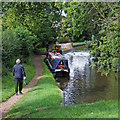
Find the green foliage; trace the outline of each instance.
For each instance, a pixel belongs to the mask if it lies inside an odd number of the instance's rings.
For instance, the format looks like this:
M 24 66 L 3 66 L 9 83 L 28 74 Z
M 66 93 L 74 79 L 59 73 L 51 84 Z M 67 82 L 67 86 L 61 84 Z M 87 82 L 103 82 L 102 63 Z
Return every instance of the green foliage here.
M 30 32 L 22 27 L 18 27 L 20 28 L 16 28 L 14 31 L 15 40 L 19 42 L 18 43 L 17 48 L 19 49 L 17 49 L 19 53 L 17 54 L 19 54 L 25 58 L 26 57 L 31 55 L 33 51 L 33 41 L 35 38 L 36 37 L 32 36 Z
M 119 29 L 118 26 L 118 22 L 119 10 L 118 3 L 113 3 L 115 4 L 110 3 L 106 2 L 108 3 L 93 2 L 95 3 L 89 2 L 81 2 L 83 3 L 75 2 L 65 2 L 63 5 L 59 4 L 58 5 L 61 9 L 65 9 L 64 10 L 67 15 L 64 19 L 64 21 L 62 24 L 61 32 L 61 36 L 66 37 L 64 36 L 69 36 L 72 40 L 73 41 L 81 41 L 81 42 L 86 40 L 89 48 L 92 48 L 91 56 L 93 56 L 97 59 L 95 59 L 95 64 L 97 67 L 99 72 L 106 75 L 112 70 L 116 72 L 118 72 L 120 69 L 118 61 L 119 61 L 119 56 L 120 50 L 119 46 L 120 44 L 118 38 L 119 37 L 118 33 Z
M 31 31 L 32 35 L 38 36 L 36 37 L 39 39 L 35 39 L 34 42 L 33 46 L 35 46 L 35 50 L 36 49 L 45 45 L 46 43 L 46 41 L 55 41 L 56 38 L 59 31 L 59 27 L 55 27 L 59 22 L 61 18 L 57 7 L 56 7 L 54 2 L 18 2 L 14 3 L 10 2 L 12 3 L 3 3 L 3 13 L 4 11 L 3 20 L 3 30 L 10 29 L 14 29 L 21 25 L 26 29 L 30 31 Z
M 113 4 L 107 3 L 109 7 L 110 5 L 112 9 L 113 8 L 114 8 L 116 12 L 114 12 L 110 9 L 108 10 L 105 6 L 105 4 L 102 4 L 102 10 L 106 10 L 106 8 L 108 12 L 105 16 L 101 24 L 100 22 L 99 25 L 101 26 L 100 28 L 100 32 L 99 30 L 98 34 L 94 34 L 92 37 L 92 42 L 88 45 L 90 45 L 92 49 L 91 56 L 97 57 L 95 63 L 99 71 L 103 74 L 107 75 L 111 70 L 115 72 L 118 72 L 120 70 L 119 63 L 119 56 L 120 50 L 119 46 L 120 44 L 118 38 L 118 21 L 117 16 L 118 18 L 118 11 L 117 4 L 111 5 Z
M 66 37 L 58 37 L 58 40 L 57 38 L 58 43 L 68 43 L 69 41 L 70 40 Z
M 77 42 L 79 42 L 77 41 L 82 42 L 86 40 L 90 40 L 90 37 L 92 33 L 92 30 L 94 27 L 92 20 L 93 17 L 95 13 L 94 14 L 94 9 L 91 13 L 91 14 L 88 13 L 90 8 L 92 7 L 92 4 L 90 3 L 85 2 L 81 3 L 77 2 L 65 2 L 62 7 L 63 7 L 62 10 L 64 7 L 64 10 L 67 15 L 67 17 L 63 17 L 64 21 L 62 24 L 62 33 L 61 31 L 62 36 L 69 36 L 73 41 Z
M 119 63 L 120 59 L 118 58 L 113 58 L 112 61 L 112 67 L 113 71 L 118 72 L 119 72 L 120 68 Z
M 22 27 L 19 27 L 14 30 L 7 30 L 3 32 L 2 50 L 2 54 L 3 68 L 3 73 L 1 74 L 6 75 L 8 71 L 7 69 L 10 69 L 10 72 L 12 68 L 15 63 L 15 61 L 18 57 L 19 58 L 21 59 L 23 63 L 25 63 L 29 61 L 29 57 L 32 55 L 33 49 L 33 45 L 32 41 L 36 38 L 33 36 L 32 36 L 30 32 Z

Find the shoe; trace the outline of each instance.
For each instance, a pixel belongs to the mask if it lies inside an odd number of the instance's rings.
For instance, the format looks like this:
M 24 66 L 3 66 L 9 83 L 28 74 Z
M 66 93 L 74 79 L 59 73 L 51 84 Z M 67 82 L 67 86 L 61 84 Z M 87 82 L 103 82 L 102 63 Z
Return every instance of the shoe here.
M 23 94 L 21 91 L 20 94 Z
M 18 93 L 15 94 L 18 95 Z

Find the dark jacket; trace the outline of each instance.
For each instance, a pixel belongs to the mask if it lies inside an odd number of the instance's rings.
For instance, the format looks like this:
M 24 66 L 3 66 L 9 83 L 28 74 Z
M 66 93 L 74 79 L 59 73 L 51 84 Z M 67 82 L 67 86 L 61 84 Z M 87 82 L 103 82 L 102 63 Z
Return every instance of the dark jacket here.
M 15 78 L 23 78 L 23 75 L 25 78 L 26 75 L 24 69 L 24 68 L 21 64 L 18 64 L 14 65 L 12 72 L 14 77 Z

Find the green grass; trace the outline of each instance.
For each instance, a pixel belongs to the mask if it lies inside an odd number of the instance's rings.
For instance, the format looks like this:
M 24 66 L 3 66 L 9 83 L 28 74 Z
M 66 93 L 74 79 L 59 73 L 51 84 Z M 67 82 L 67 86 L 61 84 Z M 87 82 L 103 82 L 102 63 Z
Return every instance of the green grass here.
M 15 93 L 14 79 L 14 75 L 13 77 L 12 72 L 9 72 L 7 76 L 3 76 L 2 79 L 2 101 L 4 101 Z M 26 81 L 25 79 L 26 83 L 27 84 L 31 81 L 35 74 L 35 67 L 33 63 L 32 62 L 28 64 L 23 64 L 24 68 L 25 68 L 26 76 Z M 25 86 L 24 82 L 23 84 L 23 88 Z
M 110 101 L 100 101 L 95 103 L 87 104 L 83 104 L 73 105 L 61 107 L 54 107 L 47 109 L 37 110 L 37 111 L 35 110 L 30 113 L 26 115 L 21 116 L 21 118 L 118 118 L 118 102 L 113 100 L 108 100 Z
M 18 102 L 12 106 L 7 116 L 8 118 L 25 112 L 30 111 L 36 108 L 47 107 L 60 106 L 61 101 L 62 103 L 62 98 L 59 90 L 57 86 L 57 84 L 54 78 L 53 79 L 53 75 L 49 70 L 43 61 L 42 59 L 42 64 L 44 69 L 43 71 L 43 75 L 38 82 L 36 86 L 35 86 L 31 89 L 25 94 L 23 96 L 19 101 L 20 102 Z
M 11 107 L 9 112 L 6 118 L 10 118 L 14 116 L 20 115 L 19 118 L 118 118 L 118 101 L 116 100 L 103 101 L 99 101 L 94 103 L 89 104 L 87 103 L 73 105 L 65 106 L 60 106 L 61 101 L 62 103 L 62 98 L 58 89 L 56 82 L 53 77 L 46 65 L 45 65 L 42 60 L 43 70 L 43 75 L 40 79 L 35 87 L 34 87 L 24 95 L 23 96 L 18 102 Z M 44 108 L 39 110 L 35 108 Z
M 89 50 L 88 46 L 87 45 L 83 45 L 83 46 L 74 47 L 74 50 L 79 51 L 84 51 Z
M 77 45 L 86 44 L 86 42 L 73 42 L 73 46 Z

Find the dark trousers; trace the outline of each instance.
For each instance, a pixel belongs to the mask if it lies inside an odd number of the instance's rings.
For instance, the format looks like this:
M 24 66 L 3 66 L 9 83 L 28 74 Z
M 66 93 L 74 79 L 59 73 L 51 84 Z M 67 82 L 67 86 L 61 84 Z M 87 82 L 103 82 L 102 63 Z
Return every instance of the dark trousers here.
M 14 83 L 15 81 L 15 91 L 17 94 L 18 90 L 18 83 L 19 85 L 19 92 L 23 91 L 22 90 L 23 80 L 22 78 L 15 78 Z

